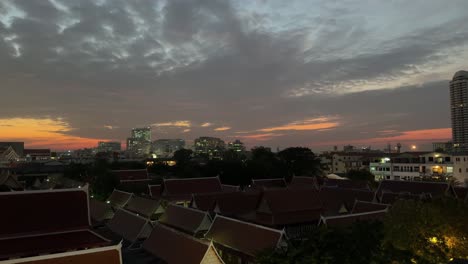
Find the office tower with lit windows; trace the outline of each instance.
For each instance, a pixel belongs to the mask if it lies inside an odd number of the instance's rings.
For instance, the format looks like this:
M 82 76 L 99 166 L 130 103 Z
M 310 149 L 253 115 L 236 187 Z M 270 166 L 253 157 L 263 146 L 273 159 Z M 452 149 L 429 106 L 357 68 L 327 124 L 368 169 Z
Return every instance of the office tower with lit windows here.
M 222 155 L 225 149 L 225 142 L 222 140 L 218 138 L 212 137 L 200 137 L 194 140 L 194 146 L 195 154 L 196 154 L 200 156 L 205 156 L 210 159 L 214 159 L 213 158 L 217 159 L 222 158 Z
M 143 128 L 133 128 L 131 132 L 131 137 L 127 139 L 127 151 L 134 156 L 138 156 L 139 157 L 144 156 L 149 154 L 151 149 L 151 127 L 145 127 Z
M 172 157 L 175 151 L 176 151 L 185 147 L 185 141 L 181 139 L 159 139 L 154 141 L 152 145 L 153 153 L 159 158 L 165 158 Z
M 452 81 L 450 83 L 450 98 L 451 116 L 452 128 L 453 150 L 456 152 L 464 152 L 468 151 L 468 71 L 458 71 L 453 77 Z
M 120 142 L 116 142 L 108 141 L 109 142 L 100 141 L 99 143 L 98 141 L 98 146 L 97 148 L 98 152 L 117 152 L 121 151 L 121 144 Z
M 228 144 L 228 149 L 238 153 L 239 152 L 245 152 L 245 147 L 243 143 L 239 140 L 234 140 L 236 141 L 230 142 Z

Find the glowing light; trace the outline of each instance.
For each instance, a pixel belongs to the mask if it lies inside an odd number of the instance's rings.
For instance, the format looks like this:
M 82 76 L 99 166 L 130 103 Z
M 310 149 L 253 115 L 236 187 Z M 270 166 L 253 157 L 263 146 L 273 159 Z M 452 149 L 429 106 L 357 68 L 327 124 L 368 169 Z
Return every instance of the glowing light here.
M 429 238 L 428 241 L 433 244 L 437 244 L 439 242 L 438 238 L 434 236 L 434 237 Z
M 412 145 L 411 148 L 413 150 L 417 149 L 417 146 L 416 145 Z
M 107 204 L 110 204 L 110 201 L 106 201 Z

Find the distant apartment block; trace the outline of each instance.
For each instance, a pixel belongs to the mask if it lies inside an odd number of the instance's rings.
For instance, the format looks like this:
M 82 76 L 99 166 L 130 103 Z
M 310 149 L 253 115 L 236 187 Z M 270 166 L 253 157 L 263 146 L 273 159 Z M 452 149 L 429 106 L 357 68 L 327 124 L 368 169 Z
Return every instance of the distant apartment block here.
M 212 158 L 221 158 L 223 153 L 225 149 L 225 142 L 222 140 L 218 138 L 212 137 L 200 137 L 194 140 L 194 149 L 196 154 L 199 155 L 206 156 L 211 159 Z
M 236 152 L 245 152 L 246 149 L 243 143 L 239 140 L 234 140 L 236 141 L 230 142 L 228 144 L 228 149 L 233 151 Z
M 121 143 L 116 141 L 114 142 L 110 141 L 106 142 L 101 141 L 99 142 L 98 143 L 98 152 L 117 152 L 121 151 Z
M 163 158 L 172 157 L 174 153 L 174 152 L 185 147 L 185 141 L 181 139 L 157 139 L 159 140 L 155 140 L 152 144 L 153 153 L 159 158 Z

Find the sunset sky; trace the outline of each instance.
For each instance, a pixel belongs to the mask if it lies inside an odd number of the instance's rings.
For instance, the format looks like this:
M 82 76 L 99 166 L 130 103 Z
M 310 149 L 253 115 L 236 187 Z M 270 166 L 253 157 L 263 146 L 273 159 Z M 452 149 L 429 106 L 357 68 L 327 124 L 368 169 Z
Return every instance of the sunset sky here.
M 347 144 L 380 148 L 389 143 L 402 143 L 405 149 L 414 144 L 420 149 L 430 149 L 430 142 L 451 139 L 448 82 L 456 71 L 468 68 L 468 0 L 344 0 L 340 1 L 322 0 L 285 1 L 281 0 L 99 0 L 1 0 L 0 5 L 0 141 L 25 141 L 27 147 L 47 147 L 57 150 L 96 146 L 98 140 L 118 140 L 124 142 L 132 127 L 153 126 L 153 138 L 182 138 L 190 142 L 198 136 L 217 136 L 227 141 L 239 139 L 251 146 L 260 145 L 272 147 L 307 146 L 315 150 L 324 150 Z

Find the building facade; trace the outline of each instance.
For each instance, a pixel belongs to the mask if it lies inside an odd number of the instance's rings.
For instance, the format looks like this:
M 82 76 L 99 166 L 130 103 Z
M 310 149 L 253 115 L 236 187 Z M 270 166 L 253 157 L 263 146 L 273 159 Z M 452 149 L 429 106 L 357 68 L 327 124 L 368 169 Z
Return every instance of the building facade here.
M 458 71 L 453 77 L 452 81 L 450 83 L 450 102 L 451 114 L 452 132 L 453 146 L 455 152 L 459 152 L 468 151 L 468 71 Z
M 228 145 L 228 149 L 233 151 L 236 152 L 244 152 L 246 149 L 243 143 L 239 140 L 234 140 L 236 141 L 229 142 Z
M 378 162 L 374 162 L 370 163 L 370 170 L 372 174 L 374 174 L 376 180 L 406 180 L 410 181 L 427 179 L 436 180 L 440 179 L 443 180 L 447 180 L 454 176 L 454 165 L 452 156 L 450 154 L 434 152 L 408 152 L 392 157 L 384 157 Z
M 121 143 L 116 141 L 114 142 L 110 141 L 106 142 L 101 141 L 99 142 L 98 143 L 98 149 L 97 147 L 98 152 L 117 152 L 121 151 Z
M 464 154 L 455 154 L 453 157 L 453 162 L 454 166 L 453 173 L 453 178 L 461 184 L 466 186 L 467 188 L 468 186 L 468 154 L 466 153 Z
M 155 155 L 159 158 L 165 158 L 172 157 L 174 153 L 175 152 L 180 149 L 183 149 L 185 146 L 185 141 L 181 139 L 157 139 L 159 140 L 155 140 L 152 144 L 152 150 Z
M 222 140 L 218 138 L 212 137 L 200 137 L 194 140 L 194 150 L 195 154 L 201 156 L 205 156 L 211 159 L 214 158 L 221 158 L 223 153 L 225 149 L 225 142 Z
M 149 154 L 151 150 L 151 127 L 146 127 L 142 128 L 133 128 L 131 132 L 131 137 L 127 139 L 127 151 L 131 153 L 132 156 L 144 156 Z

